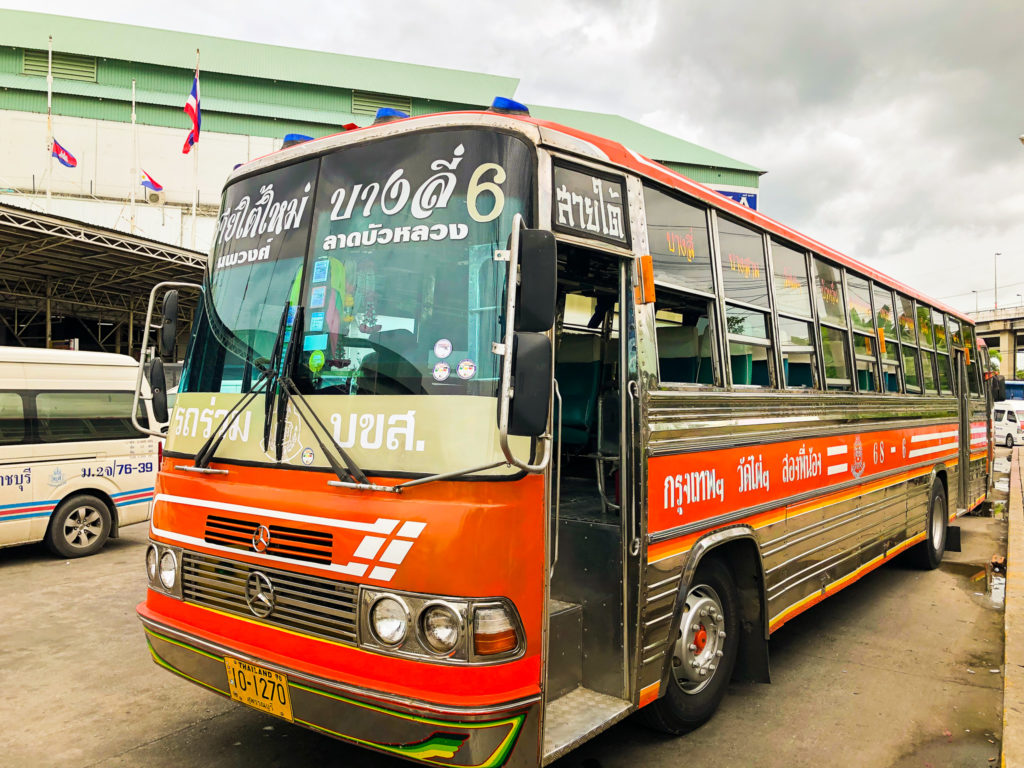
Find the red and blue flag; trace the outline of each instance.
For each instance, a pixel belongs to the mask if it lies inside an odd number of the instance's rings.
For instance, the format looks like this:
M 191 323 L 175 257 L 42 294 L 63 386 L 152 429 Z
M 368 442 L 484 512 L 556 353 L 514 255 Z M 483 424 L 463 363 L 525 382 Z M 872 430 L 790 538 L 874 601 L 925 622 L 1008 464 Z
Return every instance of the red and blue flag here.
M 143 169 L 141 169 L 142 176 L 141 181 L 142 186 L 154 191 L 158 192 L 163 190 L 163 187 Z
M 190 118 L 192 122 L 192 127 L 187 138 L 182 151 L 185 155 L 189 153 L 193 145 L 197 143 L 199 139 L 201 121 L 200 98 L 200 88 L 197 69 L 195 73 L 192 88 L 190 94 L 184 107 L 184 111 Z
M 54 157 L 63 165 L 70 168 L 77 167 L 77 159 L 67 150 L 59 144 L 55 138 L 52 142 L 51 155 Z

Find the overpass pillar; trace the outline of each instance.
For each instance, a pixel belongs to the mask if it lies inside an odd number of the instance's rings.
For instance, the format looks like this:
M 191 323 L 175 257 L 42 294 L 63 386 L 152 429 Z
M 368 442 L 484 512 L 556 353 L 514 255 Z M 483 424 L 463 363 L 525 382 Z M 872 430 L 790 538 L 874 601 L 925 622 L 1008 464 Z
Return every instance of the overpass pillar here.
M 999 347 L 1001 359 L 1000 366 L 1000 372 L 1006 379 L 1010 380 L 1015 379 L 1015 371 L 1017 351 L 1017 332 L 1014 330 L 1005 330 L 999 332 Z

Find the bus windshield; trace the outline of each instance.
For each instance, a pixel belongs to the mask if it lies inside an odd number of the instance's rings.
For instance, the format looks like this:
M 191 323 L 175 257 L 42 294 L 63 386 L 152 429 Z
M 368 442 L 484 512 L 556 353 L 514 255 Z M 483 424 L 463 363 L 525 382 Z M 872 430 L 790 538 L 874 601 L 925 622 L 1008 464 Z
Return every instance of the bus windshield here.
M 239 180 L 225 190 L 204 294 L 203 311 L 197 319 L 181 392 L 246 392 L 271 354 L 284 317 L 286 343 L 301 342 L 294 379 L 304 394 L 361 395 L 496 395 L 500 361 L 490 346 L 500 339 L 505 265 L 494 260 L 494 250 L 505 248 L 515 214 L 521 213 L 529 224 L 533 212 L 534 162 L 529 145 L 507 133 L 466 129 L 387 138 L 349 147 Z M 303 307 L 301 328 L 292 328 L 297 306 Z

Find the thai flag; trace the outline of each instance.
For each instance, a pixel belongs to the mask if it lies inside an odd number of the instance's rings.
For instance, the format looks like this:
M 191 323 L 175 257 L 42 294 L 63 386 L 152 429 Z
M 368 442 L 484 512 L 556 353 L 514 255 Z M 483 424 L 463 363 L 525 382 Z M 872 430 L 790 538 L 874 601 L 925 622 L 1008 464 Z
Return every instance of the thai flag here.
M 193 145 L 197 143 L 199 139 L 201 121 L 200 98 L 200 89 L 197 69 L 195 73 L 192 88 L 190 94 L 184 107 L 184 112 L 191 118 L 192 124 L 192 128 L 187 138 L 182 151 L 185 155 L 189 153 Z
M 141 185 L 157 192 L 162 191 L 163 187 L 156 181 L 143 169 L 141 171 L 142 174 Z
M 51 153 L 52 157 L 55 157 L 63 165 L 67 167 L 73 168 L 77 166 L 77 159 L 67 150 L 63 147 L 53 138 Z

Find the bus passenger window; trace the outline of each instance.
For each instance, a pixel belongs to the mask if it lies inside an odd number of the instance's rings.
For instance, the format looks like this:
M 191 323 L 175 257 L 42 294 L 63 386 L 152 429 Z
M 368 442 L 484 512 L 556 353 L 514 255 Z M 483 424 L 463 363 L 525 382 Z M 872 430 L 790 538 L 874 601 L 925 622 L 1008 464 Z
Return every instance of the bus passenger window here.
M 934 353 L 926 349 L 922 348 L 922 362 L 924 385 L 926 392 L 930 394 L 939 394 L 937 379 L 935 369 L 935 360 Z
M 896 313 L 894 308 L 893 295 L 890 291 L 876 284 L 872 291 L 874 302 L 876 331 L 882 368 L 882 392 L 901 392 L 899 372 L 901 356 L 899 350 L 898 334 L 896 328 Z
M 937 354 L 938 368 L 939 383 L 943 394 L 954 394 L 954 389 L 952 383 L 952 377 L 949 354 Z
M 854 333 L 854 348 L 858 387 L 861 392 L 871 392 L 878 391 L 874 345 L 872 337 L 862 333 Z
M 826 388 L 830 390 L 850 390 L 852 386 L 849 369 L 845 331 L 838 330 L 827 326 L 821 326 L 821 339 L 825 370 L 824 371 Z
M 768 387 L 772 386 L 771 360 L 771 344 L 768 336 L 766 318 L 764 313 L 729 305 L 727 309 L 727 328 L 732 385 L 743 386 L 757 386 Z
M 815 353 L 812 328 L 810 323 L 783 317 L 779 317 L 779 324 L 784 383 L 787 388 L 809 389 L 815 387 Z
M 664 383 L 706 384 L 713 385 L 718 383 L 712 352 L 715 337 L 710 301 L 675 293 L 659 286 L 656 294 L 655 309 L 659 380 Z
M 921 384 L 918 371 L 916 348 L 908 346 L 904 346 L 902 351 L 907 393 L 921 393 Z
M 914 305 L 912 299 L 902 295 L 897 295 L 898 319 L 898 331 L 901 344 L 907 392 L 922 393 L 920 374 L 917 355 L 917 347 L 918 343 Z
M 18 444 L 25 440 L 25 432 L 24 408 L 21 394 L 14 392 L 0 392 L 0 445 Z

